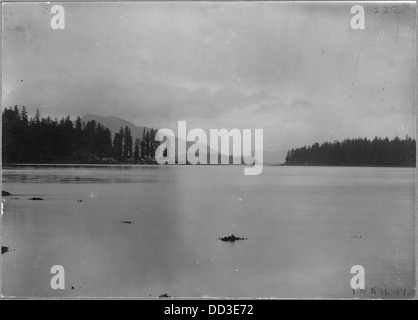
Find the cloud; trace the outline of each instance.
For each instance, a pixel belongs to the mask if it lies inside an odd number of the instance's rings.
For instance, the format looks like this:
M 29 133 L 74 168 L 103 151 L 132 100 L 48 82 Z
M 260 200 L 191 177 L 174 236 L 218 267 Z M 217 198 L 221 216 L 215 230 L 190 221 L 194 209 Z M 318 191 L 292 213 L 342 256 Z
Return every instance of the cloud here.
M 305 100 L 301 99 L 294 99 L 291 104 L 290 107 L 290 108 L 295 109 L 307 109 L 312 108 L 312 104 L 309 102 Z
M 415 29 L 415 7 L 411 4 L 399 4 L 402 15 L 384 15 L 368 14 L 366 30 L 356 31 L 350 28 L 350 4 L 278 3 L 274 2 L 222 3 L 65 3 L 66 30 L 55 31 L 50 28 L 50 4 L 8 3 L 4 5 L 3 80 L 3 105 L 24 104 L 32 114 L 36 107 L 52 105 L 44 110 L 53 116 L 95 113 L 105 116 L 117 116 L 134 121 L 139 125 L 162 127 L 180 120 L 187 120 L 199 126 L 237 128 L 264 127 L 269 133 L 268 143 L 278 149 L 291 144 L 308 144 L 318 140 L 351 137 L 366 133 L 371 136 L 393 134 L 404 125 L 402 131 L 414 136 L 414 120 L 415 90 L 415 43 L 410 31 Z M 365 4 L 366 12 L 372 12 L 375 4 Z

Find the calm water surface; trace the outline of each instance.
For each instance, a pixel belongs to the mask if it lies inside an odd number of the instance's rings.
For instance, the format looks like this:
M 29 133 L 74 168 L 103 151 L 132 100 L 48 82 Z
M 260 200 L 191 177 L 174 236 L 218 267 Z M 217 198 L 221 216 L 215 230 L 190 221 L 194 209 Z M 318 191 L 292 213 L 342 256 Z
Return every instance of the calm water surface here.
M 366 272 L 366 292 L 361 296 L 400 298 L 414 294 L 414 169 L 397 168 L 265 167 L 261 176 L 244 176 L 244 167 L 238 166 L 5 166 L 2 173 L 3 189 L 13 193 L 12 197 L 4 197 L 3 244 L 15 250 L 2 255 L 3 294 L 7 296 L 32 297 L 71 296 L 155 297 L 164 293 L 178 297 L 361 297 L 350 288 L 352 265 L 362 265 Z M 66 289 L 54 291 L 50 286 L 52 265 L 63 265 L 66 273 Z M 216 240 L 232 233 L 250 239 L 232 244 Z M 42 197 L 45 201 L 30 201 L 30 197 Z

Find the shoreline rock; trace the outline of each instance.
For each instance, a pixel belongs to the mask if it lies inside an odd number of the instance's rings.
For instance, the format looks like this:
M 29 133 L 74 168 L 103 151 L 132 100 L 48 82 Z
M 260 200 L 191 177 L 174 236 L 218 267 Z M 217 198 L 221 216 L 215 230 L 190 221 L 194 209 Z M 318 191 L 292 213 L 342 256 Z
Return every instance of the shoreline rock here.
M 6 191 L 2 190 L 2 196 L 9 196 L 12 194 Z
M 13 251 L 15 251 L 10 248 L 6 246 L 2 246 L 1 249 L 1 253 L 2 255 L 9 252 Z

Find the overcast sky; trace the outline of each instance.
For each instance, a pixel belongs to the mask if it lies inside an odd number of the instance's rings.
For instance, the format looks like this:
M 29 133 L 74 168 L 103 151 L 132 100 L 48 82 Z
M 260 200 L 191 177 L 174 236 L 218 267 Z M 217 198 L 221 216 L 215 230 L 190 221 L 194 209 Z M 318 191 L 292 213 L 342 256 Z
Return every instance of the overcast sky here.
M 63 3 L 66 21 L 65 30 L 53 30 L 50 26 L 52 4 L 6 3 L 3 8 L 3 106 L 25 105 L 31 114 L 39 107 L 42 114 L 60 118 L 68 114 L 72 116 L 92 113 L 104 116 L 117 116 L 143 126 L 176 128 L 177 120 L 187 120 L 188 128 L 264 128 L 264 145 L 267 150 L 281 150 L 329 140 L 359 137 L 415 135 L 415 8 L 413 4 L 397 4 L 399 14 L 383 12 L 383 4 L 366 4 L 366 30 L 352 30 L 350 26 L 352 3 L 298 3 L 156 3 L 112 4 Z

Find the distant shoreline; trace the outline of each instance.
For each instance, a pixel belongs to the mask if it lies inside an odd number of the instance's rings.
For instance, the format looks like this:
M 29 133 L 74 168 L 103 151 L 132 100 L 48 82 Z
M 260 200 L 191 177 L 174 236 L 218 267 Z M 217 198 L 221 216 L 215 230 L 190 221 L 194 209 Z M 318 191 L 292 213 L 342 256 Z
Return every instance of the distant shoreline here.
M 355 165 L 345 164 L 337 165 L 317 164 L 280 164 L 278 165 L 273 165 L 276 166 L 280 166 L 299 167 L 364 167 L 375 168 L 373 167 L 379 168 L 383 167 L 392 168 L 416 168 L 416 164 L 415 166 L 395 165 Z
M 168 164 L 162 165 L 155 163 L 105 163 L 101 162 L 93 163 L 59 163 L 56 162 L 52 163 L 2 163 L 2 167 L 7 166 L 73 166 L 109 166 L 113 165 L 118 166 L 250 166 L 245 164 L 184 164 Z M 376 168 L 416 168 L 416 166 L 388 165 L 340 165 L 306 164 L 307 165 L 300 164 L 296 165 L 288 164 L 281 164 L 265 163 L 262 165 L 272 167 L 278 166 L 283 167 L 353 167 Z
M 110 163 L 104 162 L 90 163 L 92 162 L 86 163 L 60 163 L 57 162 L 53 163 L 2 163 L 2 166 L 26 166 L 30 165 L 35 166 L 68 166 L 75 165 L 73 166 L 92 165 L 90 166 L 99 165 L 113 165 L 146 166 L 252 166 L 245 164 L 209 164 L 211 163 L 205 164 L 165 164 L 161 165 L 157 163 Z M 276 164 L 264 164 L 264 166 L 272 166 L 272 165 L 276 166 Z

